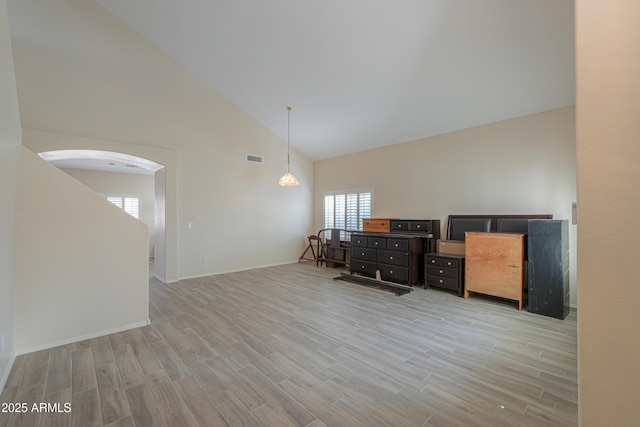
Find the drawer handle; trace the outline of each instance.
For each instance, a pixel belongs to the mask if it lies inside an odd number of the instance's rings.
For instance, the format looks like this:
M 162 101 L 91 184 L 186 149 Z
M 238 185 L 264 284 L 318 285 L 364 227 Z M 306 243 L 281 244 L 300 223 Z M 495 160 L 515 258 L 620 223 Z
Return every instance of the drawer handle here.
M 399 247 L 399 244 L 397 243 L 396 242 L 395 247 Z
M 390 256 L 390 260 L 393 260 L 393 256 Z
M 364 256 L 365 254 L 366 253 L 361 253 L 361 256 Z
M 418 228 L 418 229 L 422 227 L 419 225 L 418 224 L 416 228 Z
M 392 270 L 390 270 L 390 274 L 393 274 L 395 272 Z
M 376 245 L 378 245 L 378 242 L 373 243 Z
M 440 283 L 442 284 L 443 283 L 443 279 L 440 279 L 439 282 Z
M 453 264 L 450 262 L 446 263 L 450 266 Z
M 432 264 L 435 264 L 435 260 L 431 259 L 433 260 L 431 260 Z
M 361 269 L 364 269 L 365 268 L 364 264 L 362 267 L 361 265 Z
M 443 270 L 439 270 L 439 273 L 442 274 L 443 272 Z

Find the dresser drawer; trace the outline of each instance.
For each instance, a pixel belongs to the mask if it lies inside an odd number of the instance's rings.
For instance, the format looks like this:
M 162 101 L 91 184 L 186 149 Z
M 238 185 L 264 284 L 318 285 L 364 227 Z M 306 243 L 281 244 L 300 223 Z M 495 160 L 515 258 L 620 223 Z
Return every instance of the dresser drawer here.
M 432 232 L 431 227 L 432 229 L 432 222 L 430 221 L 412 221 L 408 223 L 409 231 L 418 232 L 423 232 L 428 233 Z
M 374 261 L 374 263 L 377 259 L 377 252 L 375 249 L 363 247 L 352 247 L 351 251 L 351 255 L 352 259 L 357 259 L 361 260 Z
M 382 249 L 386 248 L 387 240 L 386 238 L 382 237 L 368 237 L 368 245 L 366 245 L 370 248 Z
M 359 247 L 367 247 L 368 245 L 368 237 L 360 235 L 352 235 L 351 240 L 351 246 L 354 247 L 354 246 Z
M 425 255 L 425 285 L 457 291 L 458 296 L 462 296 L 464 291 L 465 263 L 465 257 L 456 255 L 431 253 Z
M 446 277 L 440 277 L 429 275 L 427 275 L 427 286 L 433 286 L 441 288 L 449 289 L 454 290 L 459 290 L 459 283 L 458 279 Z
M 408 253 L 399 252 L 391 251 L 384 251 L 380 250 L 378 253 L 378 261 L 379 263 L 395 265 L 405 266 L 409 266 L 409 257 Z
M 383 280 L 399 283 L 408 283 L 409 279 L 409 268 L 396 266 L 379 264 L 380 273 Z
M 390 224 L 390 227 L 391 231 L 408 231 L 409 229 L 409 221 L 393 220 L 392 220 Z
M 433 233 L 434 224 L 434 220 L 391 220 L 390 224 L 390 228 L 392 232 L 402 232 L 425 233 Z M 435 221 L 438 228 L 439 226 L 439 221 Z M 439 229 L 438 232 L 439 235 Z
M 366 218 L 361 221 L 363 221 L 363 226 L 362 231 L 378 232 L 390 232 L 390 219 L 380 218 Z
M 354 259 L 352 259 L 350 265 L 350 271 L 353 273 L 358 273 L 367 275 L 371 276 L 375 276 L 377 269 L 377 265 L 375 262 L 365 261 Z
M 430 264 L 427 268 L 427 274 L 430 276 L 449 277 L 455 279 L 457 279 L 459 275 L 459 269 L 454 269 L 435 266 L 430 266 Z
M 444 258 L 428 256 L 427 259 L 427 266 L 436 266 L 450 268 L 459 269 L 460 266 L 459 259 Z
M 387 238 L 387 244 L 386 248 L 390 250 L 395 250 L 403 252 L 408 252 L 409 246 L 409 241 L 406 239 L 389 238 L 388 240 Z

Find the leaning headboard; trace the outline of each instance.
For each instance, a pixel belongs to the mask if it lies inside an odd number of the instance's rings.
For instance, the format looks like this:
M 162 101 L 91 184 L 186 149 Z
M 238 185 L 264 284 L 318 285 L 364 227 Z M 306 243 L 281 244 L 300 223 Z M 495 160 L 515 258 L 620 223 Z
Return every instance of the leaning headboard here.
M 465 241 L 465 232 L 470 231 L 497 232 L 505 232 L 528 233 L 528 221 L 531 219 L 552 219 L 554 215 L 548 214 L 536 214 L 532 215 L 449 215 L 447 227 L 447 240 L 452 240 Z

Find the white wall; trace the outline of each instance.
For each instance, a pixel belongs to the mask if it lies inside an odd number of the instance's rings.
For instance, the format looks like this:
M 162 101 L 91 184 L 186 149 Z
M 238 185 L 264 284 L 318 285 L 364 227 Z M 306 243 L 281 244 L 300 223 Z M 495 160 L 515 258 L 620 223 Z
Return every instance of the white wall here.
M 167 200 L 175 199 L 172 192 L 172 197 L 167 197 L 167 177 L 166 167 L 156 171 L 154 175 L 154 187 L 155 191 L 154 206 L 154 238 L 155 242 L 154 253 L 154 275 L 163 283 L 169 282 L 164 274 L 167 270 L 167 247 L 174 251 L 177 249 L 174 239 L 172 243 L 168 245 L 169 240 L 166 238 L 168 229 L 167 227 L 168 221 L 172 218 L 168 218 L 168 212 L 175 212 L 175 205 L 171 206 L 171 209 L 167 209 Z M 172 257 L 170 261 L 174 266 L 177 262 L 177 257 Z M 175 181 L 171 184 L 171 188 L 175 191 Z M 175 215 L 172 215 L 173 220 L 175 223 Z M 172 234 L 176 231 L 173 228 Z
M 640 95 L 640 45 L 640 2 L 628 0 L 576 0 L 577 114 L 578 215 L 580 248 L 579 257 L 580 292 L 578 302 L 578 337 L 579 413 L 581 426 L 637 426 L 640 418 L 640 376 L 638 326 L 640 322 L 638 264 L 640 257 L 640 227 Z
M 118 173 L 88 170 L 63 168 L 61 170 L 99 194 L 112 195 L 134 196 L 139 198 L 139 218 L 147 227 L 149 231 L 149 255 L 153 257 L 154 243 L 154 176 L 150 175 L 123 173 Z
M 18 182 L 16 244 L 16 347 L 19 354 L 148 324 L 148 231 L 146 226 L 27 149 L 21 148 Z
M 177 210 L 177 154 L 175 150 L 158 147 L 139 145 L 46 131 L 30 129 L 23 129 L 23 144 L 32 151 L 38 153 L 51 150 L 85 149 L 109 151 L 126 154 L 150 160 L 165 167 L 161 169 L 163 177 L 162 186 L 163 203 L 162 230 L 156 230 L 154 237 L 156 263 L 154 269 L 154 274 L 163 282 L 174 282 L 178 280 L 177 269 L 177 226 L 176 222 Z M 163 234 L 165 243 L 160 249 L 163 253 L 158 253 L 159 241 L 155 237 Z M 159 187 L 159 182 L 155 182 L 156 191 Z M 158 263 L 159 258 L 166 261 L 162 263 Z
M 557 219 L 571 219 L 571 205 L 576 199 L 575 132 L 574 107 L 569 107 L 522 117 L 442 135 L 317 162 L 314 169 L 314 224 L 316 230 L 322 228 L 323 214 L 323 192 L 353 188 L 374 187 L 374 216 L 379 217 L 427 219 L 440 219 L 442 236 L 446 231 L 446 222 L 448 214 L 545 214 L 550 213 Z M 570 227 L 571 305 L 577 304 L 576 257 L 576 225 Z
M 302 183 L 298 188 L 281 188 L 276 182 L 286 170 L 286 143 L 255 121 L 93 2 L 69 2 L 57 0 L 48 3 L 49 25 L 59 22 L 77 31 L 77 37 L 83 44 L 96 46 L 96 50 L 80 51 L 78 55 L 94 55 L 92 64 L 48 53 L 47 47 L 16 36 L 13 41 L 17 81 L 26 146 L 36 152 L 56 148 L 82 148 L 82 138 L 103 142 L 97 145 L 125 144 L 131 147 L 161 147 L 176 152 L 177 166 L 173 172 L 167 167 L 167 230 L 176 232 L 176 241 L 167 240 L 167 265 L 173 260 L 177 266 L 176 279 L 297 261 L 305 246 L 305 238 L 312 230 L 311 224 L 313 163 L 292 149 L 292 171 Z M 264 155 L 265 163 L 261 165 L 246 163 L 246 153 Z M 283 99 L 282 116 L 286 123 L 286 104 Z M 76 28 L 69 20 L 75 16 L 79 18 Z M 73 39 L 65 49 L 73 52 Z M 77 140 L 73 147 L 65 140 Z M 176 200 L 169 198 L 173 189 Z
M 16 211 L 16 185 L 18 169 L 18 156 L 21 138 L 21 129 L 12 55 L 6 9 L 6 0 L 0 0 L 0 197 L 2 201 L 0 205 L 0 390 L 3 389 L 15 356 L 15 339 L 14 316 L 15 290 L 15 233 Z

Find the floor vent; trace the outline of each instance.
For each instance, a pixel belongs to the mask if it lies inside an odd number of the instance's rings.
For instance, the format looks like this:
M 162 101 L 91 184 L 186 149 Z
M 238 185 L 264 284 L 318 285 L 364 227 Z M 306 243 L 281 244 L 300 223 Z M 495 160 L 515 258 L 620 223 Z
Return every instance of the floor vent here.
M 259 163 L 263 163 L 264 161 L 264 157 L 255 155 L 248 154 L 246 155 L 246 159 L 248 162 Z

